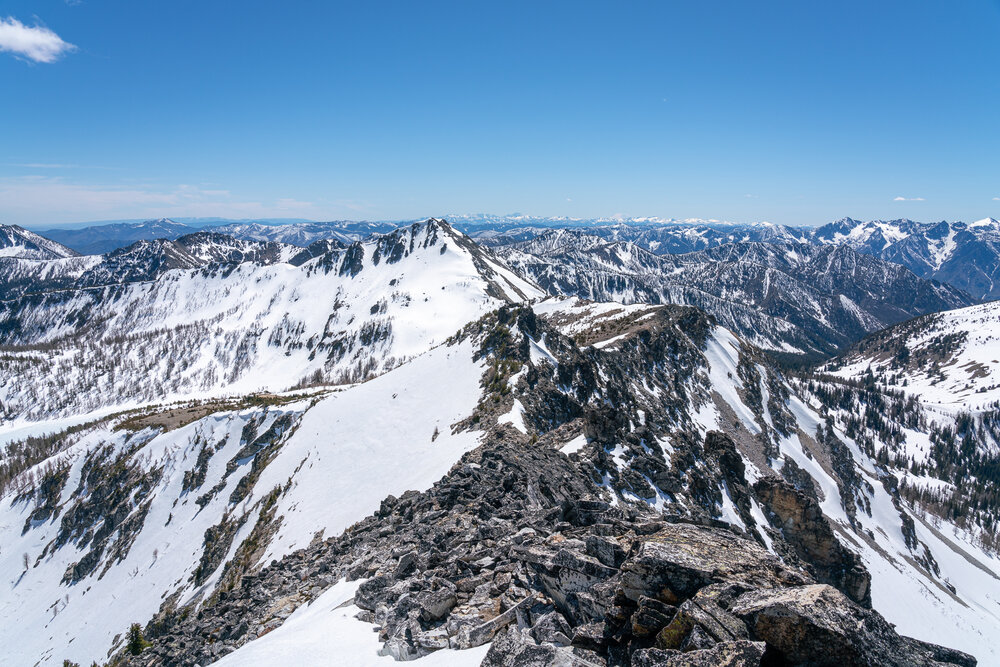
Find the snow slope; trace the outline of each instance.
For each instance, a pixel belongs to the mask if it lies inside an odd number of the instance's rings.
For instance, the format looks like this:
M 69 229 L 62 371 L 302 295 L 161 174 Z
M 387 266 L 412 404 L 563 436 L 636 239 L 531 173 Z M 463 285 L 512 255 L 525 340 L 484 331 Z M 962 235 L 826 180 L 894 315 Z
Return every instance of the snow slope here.
M 1000 302 L 991 302 L 917 319 L 879 333 L 847 353 L 828 369 L 834 375 L 846 378 L 860 378 L 870 368 L 882 378 L 887 388 L 918 396 L 923 405 L 938 412 L 979 411 L 992 407 L 1000 398 Z M 905 348 L 906 358 L 901 357 Z
M 146 623 L 167 596 L 175 593 L 182 602 L 210 593 L 222 572 L 222 562 L 197 585 L 192 579 L 202 554 L 205 531 L 225 520 L 241 524 L 225 557 L 231 558 L 253 527 L 263 499 L 275 488 L 284 488 L 275 506 L 281 525 L 260 560 L 263 564 L 308 544 L 317 533 L 336 534 L 373 511 L 387 495 L 428 488 L 464 453 L 478 443 L 476 432 L 453 433 L 450 425 L 469 415 L 479 399 L 482 364 L 473 362 L 471 343 L 442 346 L 370 382 L 328 394 L 313 406 L 307 399 L 281 406 L 215 413 L 163 434 L 149 428 L 130 435 L 107 424 L 83 434 L 72 446 L 34 469 L 69 465 L 69 477 L 59 500 L 61 515 L 23 527 L 37 505 L 32 498 L 23 499 L 11 490 L 0 501 L 0 571 L 8 578 L 0 602 L 0 642 L 18 649 L 6 655 L 10 665 L 57 664 L 67 657 L 83 664 L 105 659 L 115 637 L 135 621 Z M 149 505 L 121 561 L 109 557 L 118 537 L 112 540 L 94 572 L 69 585 L 60 582 L 65 572 L 88 551 L 80 538 L 55 546 L 71 505 L 100 493 L 79 483 L 92 454 L 105 448 L 148 471 L 162 471 L 145 497 Z M 283 416 L 295 423 L 279 435 L 280 449 L 243 499 L 233 504 L 229 497 L 251 470 L 252 457 L 242 456 L 250 422 L 263 434 Z M 204 481 L 196 490 L 184 490 L 186 476 L 206 443 L 216 448 L 209 460 Z M 196 502 L 205 491 L 222 484 L 207 502 Z M 23 569 L 23 554 L 29 554 L 30 568 Z M 439 389 L 446 384 L 455 390 L 442 394 Z M 137 505 L 129 516 L 143 514 Z
M 45 259 L 53 259 L 73 257 L 79 254 L 65 246 L 16 225 L 0 225 L 0 258 Z
M 390 667 L 397 664 L 393 657 L 377 655 L 381 644 L 369 625 L 355 618 L 360 609 L 352 604 L 353 595 L 362 580 L 352 582 L 340 581 L 308 606 L 299 608 L 281 627 L 259 639 L 249 643 L 213 664 L 217 667 L 268 667 L 286 662 L 293 654 L 295 663 L 303 667 L 323 667 L 333 664 L 350 665 L 354 667 Z M 479 665 L 489 648 L 487 644 L 476 648 L 460 651 L 446 649 L 435 652 L 419 660 L 420 667 L 474 667 Z

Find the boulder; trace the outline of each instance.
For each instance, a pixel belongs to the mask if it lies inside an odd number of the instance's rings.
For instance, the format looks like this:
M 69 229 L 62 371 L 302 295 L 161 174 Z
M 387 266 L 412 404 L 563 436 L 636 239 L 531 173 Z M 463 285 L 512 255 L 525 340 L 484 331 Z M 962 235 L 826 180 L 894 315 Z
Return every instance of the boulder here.
M 481 663 L 481 667 L 606 667 L 606 661 L 592 652 L 545 644 L 536 644 L 530 636 L 513 627 L 496 636 L 487 654 Z
M 975 659 L 959 652 L 948 650 L 937 652 L 935 647 L 901 637 L 881 615 L 856 604 L 835 588 L 824 583 L 788 588 L 750 591 L 739 597 L 730 608 L 731 613 L 742 618 L 754 636 L 779 652 L 787 664 L 820 667 L 862 666 L 895 667 L 958 665 L 975 665 Z
M 638 607 L 631 617 L 631 630 L 633 635 L 641 638 L 655 635 L 671 621 L 677 611 L 677 608 L 652 598 L 641 596 L 638 601 Z
M 658 532 L 645 539 L 621 568 L 621 591 L 626 598 L 636 603 L 642 595 L 671 604 L 677 604 L 691 597 L 701 588 L 717 582 L 738 582 L 753 588 L 808 584 L 808 578 L 781 563 L 777 558 L 752 541 L 740 537 L 730 531 L 688 524 L 667 524 Z
M 764 643 L 742 640 L 717 644 L 709 648 L 687 652 L 652 648 L 639 650 L 632 654 L 631 667 L 760 667 L 766 648 Z
M 679 649 L 690 639 L 690 634 L 697 630 L 696 638 L 692 641 L 696 647 L 704 647 L 710 643 L 723 643 L 749 638 L 747 628 L 743 621 L 720 607 L 714 600 L 704 597 L 697 597 L 683 603 L 669 624 L 661 630 L 657 637 L 657 647 L 663 649 Z

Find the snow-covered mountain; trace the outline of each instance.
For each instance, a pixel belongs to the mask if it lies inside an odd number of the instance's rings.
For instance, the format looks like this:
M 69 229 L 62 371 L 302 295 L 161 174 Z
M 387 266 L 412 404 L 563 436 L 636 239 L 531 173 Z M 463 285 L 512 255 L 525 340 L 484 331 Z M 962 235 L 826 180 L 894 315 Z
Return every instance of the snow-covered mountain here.
M 0 302 L 0 572 L 0 637 L 11 665 L 107 662 L 116 666 L 322 664 L 383 665 L 394 658 L 422 665 L 589 665 L 738 664 L 974 665 L 1000 663 L 997 460 L 1000 444 L 990 330 L 998 314 L 986 305 L 926 316 L 865 339 L 826 367 L 785 376 L 760 348 L 817 352 L 909 315 L 969 303 L 969 297 L 847 246 L 746 242 L 670 257 L 576 230 L 556 230 L 490 251 L 443 221 L 431 219 L 359 241 L 318 240 L 304 248 L 207 232 L 134 245 L 103 256 L 34 261 L 56 275 Z M 932 393 L 940 381 L 955 399 L 951 406 Z
M 809 230 L 763 222 L 743 224 L 688 220 L 684 221 L 665 221 L 644 219 L 578 221 L 572 224 L 560 224 L 558 220 L 536 221 L 532 224 L 501 224 L 491 227 L 468 227 L 463 229 L 478 240 L 492 246 L 497 246 L 526 241 L 549 233 L 554 229 L 565 229 L 587 234 L 609 241 L 631 242 L 657 255 L 689 253 L 732 243 L 760 242 L 769 243 L 800 243 L 809 241 Z
M 658 255 L 690 253 L 733 243 L 809 243 L 819 245 L 845 245 L 865 254 L 906 266 L 918 276 L 954 285 L 979 300 L 1000 297 L 1000 223 L 991 217 L 971 223 L 955 222 L 921 223 L 903 219 L 891 221 L 862 221 L 846 218 L 817 228 L 781 225 L 766 222 L 736 223 L 714 220 L 647 217 L 584 218 L 477 214 L 448 216 L 453 226 L 480 242 L 492 246 L 524 242 L 556 229 L 579 230 L 609 241 L 630 242 Z M 280 243 L 305 247 L 322 240 L 350 243 L 393 230 L 402 222 L 328 221 L 324 222 L 289 222 L 277 225 L 270 221 L 215 222 L 211 230 L 240 239 Z M 165 218 L 143 222 L 98 225 L 82 229 L 52 229 L 42 234 L 84 254 L 107 253 L 143 240 L 175 240 L 197 229 Z
M 31 260 L 16 258 L 0 258 L 0 288 L 7 299 L 27 294 L 74 288 L 94 287 L 155 280 L 167 271 L 246 263 L 263 264 L 288 263 L 298 266 L 315 257 L 346 246 L 336 241 L 318 241 L 306 248 L 275 242 L 246 240 L 210 231 L 201 231 L 181 236 L 175 240 L 163 239 L 136 242 L 103 255 L 89 255 L 55 259 Z
M 267 225 L 255 223 L 232 223 L 214 227 L 213 231 L 243 239 L 278 242 L 302 247 L 306 247 L 316 242 L 326 240 L 337 241 L 346 244 L 366 239 L 375 234 L 388 233 L 399 226 L 399 223 L 386 222 L 346 221 L 295 223 L 279 225 Z
M 16 226 L 0 225 L 0 300 L 10 298 L 29 291 L 61 288 L 71 284 L 99 262 L 99 258 L 78 255 L 72 250 L 58 243 Z
M 812 356 L 829 354 L 871 332 L 917 315 L 973 303 L 969 297 L 956 289 L 917 278 L 907 269 L 840 246 L 815 246 L 807 244 L 733 243 L 682 255 L 656 255 L 630 242 L 610 242 L 584 231 L 554 229 L 529 241 L 497 247 L 497 251 L 513 266 L 553 294 L 571 294 L 598 301 L 616 300 L 628 303 L 672 303 L 698 306 L 757 346 L 782 353 Z
M 0 570 L 9 580 L 9 592 L 0 599 L 0 632 L 12 664 L 106 661 L 112 655 L 123 664 L 265 665 L 284 658 L 318 666 L 334 655 L 352 665 L 380 665 L 392 655 L 427 665 L 508 664 L 526 651 L 558 664 L 609 664 L 619 652 L 658 656 L 649 646 L 683 647 L 706 661 L 726 649 L 809 656 L 867 656 L 878 664 L 974 664 L 968 656 L 899 637 L 882 615 L 902 633 L 969 651 L 988 664 L 995 661 L 1000 607 L 995 596 L 997 560 L 946 522 L 924 519 L 885 481 L 885 469 L 834 421 L 827 428 L 821 404 L 790 386 L 758 352 L 693 308 L 548 299 L 530 307 L 515 303 L 470 319 L 457 335 L 370 381 L 338 390 L 137 408 L 42 438 L 6 444 L 0 505 Z M 389 247 L 404 253 L 394 266 L 410 277 L 433 228 L 452 254 L 460 238 L 435 225 L 397 236 Z M 801 637 L 792 645 L 765 619 L 776 608 Z M 134 657 L 126 647 L 129 624 L 138 623 L 147 649 Z M 364 263 L 356 278 L 380 265 Z
M 78 253 L 50 239 L 15 225 L 0 225 L 0 259 L 12 258 L 34 260 L 58 259 L 76 256 Z
M 827 370 L 836 369 L 836 374 L 849 378 L 861 379 L 871 373 L 874 379 L 889 389 L 918 395 L 923 403 L 935 409 L 948 412 L 965 411 L 982 412 L 992 409 L 1000 399 L 1000 301 L 920 317 L 871 335 L 828 364 Z
M 883 404 L 872 407 L 880 412 L 883 434 L 870 445 L 885 460 L 900 468 L 899 483 L 914 501 L 951 515 L 957 524 L 995 549 L 1000 543 L 995 532 L 1000 513 L 996 498 L 1000 496 L 1000 304 L 994 302 L 917 318 L 869 336 L 841 356 L 819 368 L 819 381 L 837 380 L 854 384 L 859 394 L 877 392 L 893 398 L 889 400 L 902 406 L 888 411 Z
M 281 243 L 242 240 L 214 232 L 202 231 L 182 236 L 175 240 L 161 239 L 137 242 L 104 255 L 101 262 L 82 275 L 77 282 L 78 287 L 88 287 L 154 280 L 166 272 L 175 269 L 192 269 L 214 265 L 250 263 L 265 265 L 291 261 L 301 252 L 300 248 Z
M 864 222 L 847 218 L 818 228 L 810 235 L 815 243 L 848 245 L 861 252 L 906 266 L 918 276 L 941 281 L 955 286 L 980 299 L 994 299 L 1000 297 L 1000 221 L 989 218 L 970 223 L 956 222 L 920 223 L 908 220 L 878 221 Z
M 292 248 L 196 233 L 177 243 L 144 242 L 105 257 L 105 261 L 83 274 L 76 286 L 0 301 L 0 343 L 11 348 L 0 360 L 0 402 L 8 419 L 78 414 L 108 407 L 173 399 L 180 396 L 287 389 L 297 384 L 359 381 L 385 371 L 439 343 L 469 321 L 507 301 L 535 297 L 541 293 L 443 221 L 432 220 L 344 248 L 336 248 L 303 263 L 276 261 Z M 207 263 L 236 255 L 243 263 Z
M 891 221 L 862 221 L 846 218 L 817 228 L 778 225 L 770 223 L 731 223 L 703 220 L 670 220 L 642 218 L 620 220 L 545 218 L 525 216 L 466 216 L 461 228 L 488 245 L 505 245 L 530 240 L 555 228 L 580 230 L 607 240 L 631 242 L 655 254 L 676 254 L 694 252 L 732 243 L 760 242 L 767 243 L 807 243 L 819 245 L 846 245 L 862 253 L 905 266 L 919 277 L 953 285 L 979 299 L 997 298 L 1000 294 L 1000 222 L 989 218 L 970 223 L 956 222 L 921 223 L 903 219 Z

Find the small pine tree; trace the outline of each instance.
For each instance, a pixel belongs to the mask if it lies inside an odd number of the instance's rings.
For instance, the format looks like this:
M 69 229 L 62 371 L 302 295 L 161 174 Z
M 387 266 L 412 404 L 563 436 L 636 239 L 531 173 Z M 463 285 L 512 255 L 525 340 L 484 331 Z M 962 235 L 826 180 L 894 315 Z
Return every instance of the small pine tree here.
M 134 623 L 129 627 L 128 638 L 126 648 L 129 653 L 133 655 L 139 655 L 143 650 L 151 645 L 143 636 L 141 627 L 138 623 Z

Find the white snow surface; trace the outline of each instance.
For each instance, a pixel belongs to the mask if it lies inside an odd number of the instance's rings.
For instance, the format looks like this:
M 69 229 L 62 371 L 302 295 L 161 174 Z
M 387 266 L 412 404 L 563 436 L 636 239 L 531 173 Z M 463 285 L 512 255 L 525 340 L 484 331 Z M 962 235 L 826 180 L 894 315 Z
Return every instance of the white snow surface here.
M 353 667 L 391 667 L 398 664 L 391 656 L 379 656 L 378 651 L 381 647 L 377 634 L 372 631 L 372 626 L 354 618 L 360 609 L 351 603 L 356 590 L 363 580 L 351 582 L 340 581 L 309 605 L 299 608 L 276 630 L 241 647 L 212 665 L 216 667 L 269 667 L 286 664 L 292 659 L 297 667 L 327 667 L 331 665 L 341 665 Z M 488 644 L 468 650 L 440 650 L 420 659 L 417 663 L 420 667 L 473 667 L 479 665 L 490 648 Z

